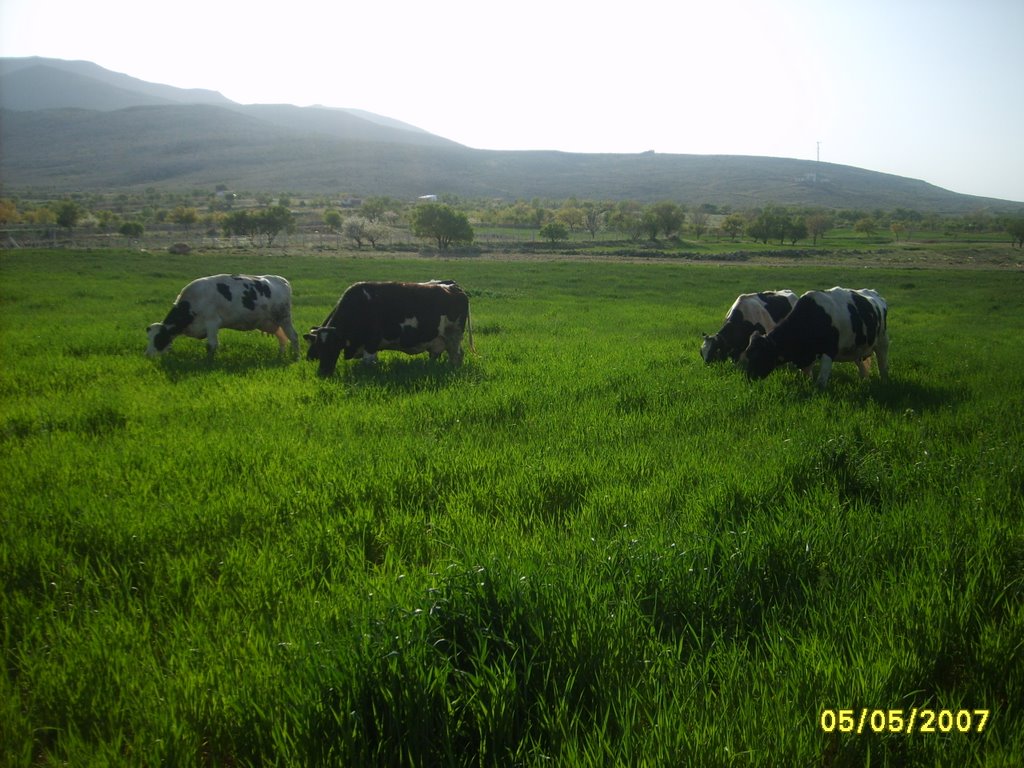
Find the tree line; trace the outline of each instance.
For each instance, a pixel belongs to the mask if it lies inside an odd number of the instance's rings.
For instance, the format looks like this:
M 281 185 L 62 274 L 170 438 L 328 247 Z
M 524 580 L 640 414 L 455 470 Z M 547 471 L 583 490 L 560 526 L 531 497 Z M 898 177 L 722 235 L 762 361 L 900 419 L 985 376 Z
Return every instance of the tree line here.
M 407 202 L 388 197 L 335 200 L 261 194 L 246 197 L 223 189 L 201 199 L 153 195 L 82 196 L 43 201 L 28 201 L 15 198 L 0 199 L 0 228 L 61 229 L 69 236 L 78 227 L 138 240 L 147 231 L 172 231 L 248 239 L 253 246 L 271 246 L 281 233 L 293 233 L 299 228 L 332 234 L 359 247 L 383 244 L 398 230 L 404 230 L 442 250 L 474 243 L 477 229 L 527 231 L 552 244 L 601 233 L 632 242 L 668 242 L 709 237 L 793 245 L 808 240 L 814 245 L 833 229 L 848 229 L 868 237 L 887 232 L 896 241 L 913 238 L 918 231 L 941 232 L 950 237 L 1003 231 L 1014 246 L 1024 248 L 1024 214 L 996 217 L 982 211 L 964 216 L 946 217 L 905 209 L 885 211 L 805 209 L 771 204 L 741 212 L 708 204 L 692 206 L 672 201 L 655 202 L 578 200 L 480 201 L 444 198 L 439 202 Z

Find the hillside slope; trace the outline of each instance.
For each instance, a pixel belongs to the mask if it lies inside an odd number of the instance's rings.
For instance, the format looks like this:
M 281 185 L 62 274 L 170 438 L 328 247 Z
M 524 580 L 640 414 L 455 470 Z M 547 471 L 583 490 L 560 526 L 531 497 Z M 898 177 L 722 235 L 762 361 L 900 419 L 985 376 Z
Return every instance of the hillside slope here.
M 401 122 L 362 111 L 286 105 L 239 105 L 212 91 L 179 89 L 140 81 L 84 62 L 62 62 L 46 59 L 0 59 L 0 181 L 4 195 L 28 191 L 53 195 L 77 191 L 148 188 L 211 188 L 219 183 L 240 190 L 337 195 L 387 195 L 405 199 L 427 194 L 514 199 L 633 199 L 644 203 L 663 199 L 746 208 L 768 203 L 866 209 L 908 208 L 928 212 L 959 214 L 981 209 L 997 212 L 1022 210 L 1022 204 L 958 194 L 921 181 L 846 166 L 783 158 L 654 154 L 587 154 L 544 151 L 496 151 L 472 149 Z
M 171 86 L 143 81 L 125 74 L 113 72 L 90 62 L 36 57 L 22 58 L 0 58 L 0 107 L 19 111 L 68 107 L 105 110 L 150 104 L 194 104 L 198 103 L 226 105 L 233 103 L 218 92 L 204 89 L 182 89 Z

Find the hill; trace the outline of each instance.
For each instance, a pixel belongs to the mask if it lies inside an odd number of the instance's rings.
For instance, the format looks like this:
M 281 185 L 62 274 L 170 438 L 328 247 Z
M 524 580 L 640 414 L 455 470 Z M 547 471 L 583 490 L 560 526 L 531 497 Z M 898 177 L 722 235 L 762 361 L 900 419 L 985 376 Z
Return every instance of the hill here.
M 91 190 L 212 187 L 220 183 L 238 189 L 320 194 L 388 195 L 404 199 L 429 194 L 512 199 L 548 198 L 629 199 L 645 202 L 665 199 L 745 208 L 766 203 L 871 209 L 913 208 L 921 211 L 956 214 L 982 209 L 998 212 L 1022 210 L 1019 203 L 959 194 L 921 181 L 847 166 L 784 158 L 661 154 L 590 154 L 544 151 L 499 151 L 472 149 L 398 121 L 356 109 L 236 104 L 215 91 L 181 89 L 146 82 L 87 63 L 34 58 L 0 60 L 0 177 L 5 195 L 27 190 L 53 194 Z

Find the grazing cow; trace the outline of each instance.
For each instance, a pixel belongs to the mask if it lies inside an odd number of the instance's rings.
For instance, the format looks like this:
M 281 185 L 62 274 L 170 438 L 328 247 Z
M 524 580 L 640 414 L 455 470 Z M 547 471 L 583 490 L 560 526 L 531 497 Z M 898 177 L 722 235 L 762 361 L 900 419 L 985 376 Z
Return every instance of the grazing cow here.
M 305 337 L 310 343 L 307 359 L 319 361 L 318 375 L 326 377 L 334 372 L 339 355 L 343 352 L 346 361 L 362 354 L 364 362 L 375 362 L 379 350 L 397 350 L 412 355 L 427 351 L 432 361 L 445 351 L 456 368 L 463 360 L 461 341 L 469 320 L 469 301 L 465 292 L 453 281 L 433 281 L 425 283 L 397 282 L 358 282 L 348 288 L 321 326 L 312 328 Z M 470 329 L 470 345 L 472 349 L 472 335 Z
M 835 287 L 827 291 L 810 291 L 801 296 L 790 314 L 767 334 L 755 331 L 751 336 L 748 347 L 741 356 L 741 365 L 745 364 L 748 377 L 752 379 L 764 378 L 781 363 L 791 362 L 808 374 L 815 358 L 822 358 L 817 385 L 824 390 L 828 380 L 833 362 L 856 362 L 862 378 L 869 376 L 870 357 L 873 353 L 878 361 L 879 372 L 883 382 L 888 380 L 888 360 L 887 303 L 877 292 L 868 289 L 856 290 Z
M 727 313 L 723 327 L 714 335 L 704 335 L 701 350 L 701 355 L 707 365 L 730 358 L 735 363 L 748 344 L 753 331 L 769 332 L 791 311 L 797 300 L 796 294 L 790 290 L 740 294 Z
M 176 336 L 181 335 L 207 340 L 208 357 L 213 357 L 218 345 L 218 331 L 222 328 L 245 331 L 258 330 L 277 336 L 282 354 L 290 341 L 293 354 L 298 354 L 298 335 L 291 321 L 291 286 L 285 278 L 274 275 L 257 276 L 220 274 L 194 280 L 181 291 L 163 322 L 150 325 L 147 330 L 149 342 L 146 354 L 151 357 L 166 351 Z

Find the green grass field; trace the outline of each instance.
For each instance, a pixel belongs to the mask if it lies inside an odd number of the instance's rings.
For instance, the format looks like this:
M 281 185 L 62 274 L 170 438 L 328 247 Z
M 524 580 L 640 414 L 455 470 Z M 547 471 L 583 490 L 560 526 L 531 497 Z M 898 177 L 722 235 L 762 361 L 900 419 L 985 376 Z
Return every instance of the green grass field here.
M 780 765 L 1015 765 L 1024 753 L 1024 304 L 1024 274 L 1006 270 L 863 269 L 860 265 L 775 267 L 576 261 L 359 258 L 39 251 L 0 253 L 0 577 L 4 676 L 0 677 L 0 763 L 7 765 Z M 346 285 L 360 279 L 457 279 L 471 295 L 476 350 L 461 369 L 387 352 L 376 369 L 348 363 L 330 380 L 317 379 L 313 362 L 280 360 L 271 337 L 223 331 L 217 360 L 207 363 L 203 342 L 181 337 L 160 361 L 144 358 L 146 324 L 162 320 L 179 289 L 195 277 L 224 271 L 283 274 L 292 281 L 299 332 L 322 321 Z M 714 332 L 737 293 L 766 288 L 824 288 L 874 287 L 890 302 L 891 383 L 860 382 L 853 365 L 836 365 L 826 393 L 790 370 L 751 385 L 731 366 L 705 367 L 699 356 L 700 332 Z

